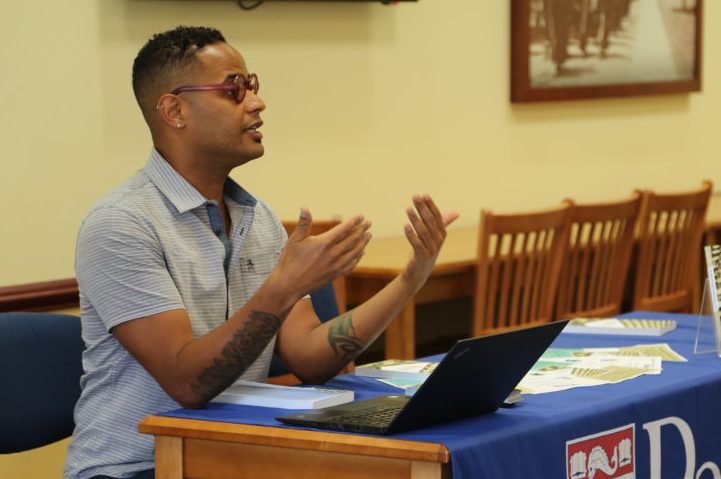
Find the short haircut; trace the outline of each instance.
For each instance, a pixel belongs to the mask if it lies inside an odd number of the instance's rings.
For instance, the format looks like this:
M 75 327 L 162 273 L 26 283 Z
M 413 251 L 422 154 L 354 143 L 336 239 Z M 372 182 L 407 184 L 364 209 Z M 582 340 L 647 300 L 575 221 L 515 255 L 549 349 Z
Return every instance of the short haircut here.
M 219 30 L 207 27 L 194 27 L 181 25 L 171 30 L 156 34 L 142 47 L 134 60 L 132 74 L 132 84 L 134 93 L 146 121 L 150 123 L 149 113 L 156 107 L 155 102 L 177 78 L 195 63 L 197 51 L 208 45 L 227 42 Z

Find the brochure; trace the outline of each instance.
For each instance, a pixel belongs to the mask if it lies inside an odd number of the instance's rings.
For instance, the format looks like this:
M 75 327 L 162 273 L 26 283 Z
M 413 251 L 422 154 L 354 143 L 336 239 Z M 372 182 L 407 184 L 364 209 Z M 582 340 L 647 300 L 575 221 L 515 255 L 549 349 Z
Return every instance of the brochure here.
M 677 325 L 676 320 L 664 319 L 623 319 L 611 318 L 601 319 L 577 318 L 570 321 L 568 325 L 564 328 L 563 333 L 584 334 L 629 335 L 640 336 L 659 336 L 676 329 Z

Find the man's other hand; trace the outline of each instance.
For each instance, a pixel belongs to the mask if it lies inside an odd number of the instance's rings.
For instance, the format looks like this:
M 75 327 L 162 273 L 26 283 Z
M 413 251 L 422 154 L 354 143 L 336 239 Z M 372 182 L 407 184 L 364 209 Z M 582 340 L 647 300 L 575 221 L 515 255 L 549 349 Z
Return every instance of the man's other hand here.
M 432 270 L 438 255 L 446 237 L 446 227 L 458 218 L 459 214 L 455 212 L 449 212 L 442 214 L 432 199 L 429 195 L 414 195 L 413 200 L 414 207 L 406 209 L 410 223 L 404 226 L 405 235 L 413 249 L 410 259 L 407 264 L 403 274 L 404 278 L 419 288 L 426 281 Z

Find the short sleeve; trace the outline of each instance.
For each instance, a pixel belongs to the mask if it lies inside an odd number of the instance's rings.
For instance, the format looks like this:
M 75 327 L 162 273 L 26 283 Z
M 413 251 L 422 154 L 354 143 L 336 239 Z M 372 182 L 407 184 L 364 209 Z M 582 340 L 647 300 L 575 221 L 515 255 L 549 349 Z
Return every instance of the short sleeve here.
M 134 214 L 111 206 L 106 206 L 90 213 L 83 223 L 78 236 L 76 251 L 76 273 L 80 292 L 96 311 L 108 331 L 113 327 L 126 321 L 184 307 L 183 302 L 166 265 L 163 252 L 151 226 L 145 223 Z

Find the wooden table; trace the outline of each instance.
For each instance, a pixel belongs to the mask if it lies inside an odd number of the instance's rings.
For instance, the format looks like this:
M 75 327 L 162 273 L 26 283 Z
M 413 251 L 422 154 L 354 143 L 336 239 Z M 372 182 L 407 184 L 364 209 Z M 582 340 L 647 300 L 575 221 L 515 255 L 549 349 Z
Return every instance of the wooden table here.
M 427 283 L 387 328 L 385 334 L 385 358 L 415 359 L 415 305 L 455 299 L 472 297 L 475 279 L 475 260 L 477 256 L 478 240 L 478 226 L 450 229 L 432 274 Z M 351 305 L 360 304 L 377 292 L 401 272 L 410 254 L 410 248 L 405 237 L 386 237 L 372 240 L 367 247 L 365 255 L 347 279 L 347 303 Z M 707 223 L 704 242 L 708 244 L 721 244 L 721 195 L 712 195 L 706 217 Z
M 150 416 L 140 423 L 139 432 L 156 435 L 155 463 L 156 463 L 155 479 L 201 478 L 208 479 L 276 478 L 311 479 L 334 477 L 349 479 L 439 479 L 451 477 L 450 452 L 441 444 L 271 427 L 236 424 L 156 416 Z
M 473 296 L 475 261 L 477 250 L 478 226 L 455 228 L 450 229 L 431 276 L 424 286 L 406 306 L 401 313 L 388 327 L 385 332 L 385 358 L 415 359 L 415 305 Z M 347 278 L 347 303 L 353 305 L 362 303 L 381 289 L 402 271 L 409 257 L 411 249 L 405 237 L 386 237 L 372 240 L 367 247 L 365 254 L 355 269 Z

